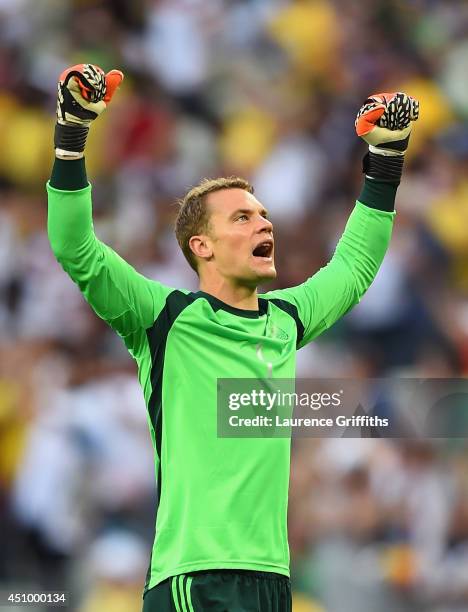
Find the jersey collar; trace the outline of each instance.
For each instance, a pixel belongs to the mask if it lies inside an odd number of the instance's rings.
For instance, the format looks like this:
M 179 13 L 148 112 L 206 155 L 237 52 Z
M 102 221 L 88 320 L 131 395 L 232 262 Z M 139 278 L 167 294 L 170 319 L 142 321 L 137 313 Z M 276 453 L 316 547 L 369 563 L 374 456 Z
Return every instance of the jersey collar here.
M 199 291 L 193 294 L 195 298 L 205 298 L 211 305 L 214 311 L 223 310 L 237 316 L 255 319 L 267 313 L 268 307 L 268 301 L 262 298 L 259 298 L 259 310 L 248 310 L 236 308 L 203 291 Z

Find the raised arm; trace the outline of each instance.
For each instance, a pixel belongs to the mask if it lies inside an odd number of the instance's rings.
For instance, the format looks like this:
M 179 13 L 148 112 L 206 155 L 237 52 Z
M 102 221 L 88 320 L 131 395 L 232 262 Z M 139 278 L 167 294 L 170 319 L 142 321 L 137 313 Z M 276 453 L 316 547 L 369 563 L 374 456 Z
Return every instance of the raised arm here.
M 121 73 L 113 71 L 107 75 L 95 67 L 79 65 L 67 70 L 61 76 L 59 85 L 58 120 L 55 135 L 56 158 L 51 178 L 47 186 L 48 196 L 48 234 L 52 250 L 63 268 L 77 284 L 86 299 L 98 315 L 111 325 L 124 339 L 130 351 L 136 350 L 144 331 L 154 322 L 172 289 L 143 277 L 108 246 L 98 240 L 93 230 L 91 189 L 86 176 L 84 157 L 84 148 L 89 124 L 104 109 L 122 79 Z
M 404 93 L 391 94 L 379 94 L 368 99 L 359 112 L 356 122 L 357 133 L 369 143 L 369 152 L 364 159 L 365 183 L 361 194 L 350 216 L 343 234 L 329 263 L 303 284 L 291 288 L 267 293 L 264 297 L 268 299 L 281 299 L 288 303 L 297 323 L 298 333 L 297 347 L 302 347 L 320 334 L 358 303 L 375 278 L 389 244 L 395 214 L 394 205 L 397 188 L 401 178 L 404 156 L 408 143 L 412 122 L 418 118 L 418 103 Z

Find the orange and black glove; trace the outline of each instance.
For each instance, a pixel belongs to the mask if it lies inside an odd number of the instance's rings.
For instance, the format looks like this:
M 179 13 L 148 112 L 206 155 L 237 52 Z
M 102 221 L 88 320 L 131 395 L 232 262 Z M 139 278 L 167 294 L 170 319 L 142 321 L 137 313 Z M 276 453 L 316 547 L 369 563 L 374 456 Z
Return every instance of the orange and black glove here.
M 413 122 L 419 118 L 419 102 L 407 94 L 400 92 L 375 94 L 369 97 L 359 111 L 355 121 L 356 133 L 369 144 L 369 152 L 363 160 L 363 170 L 368 178 L 393 183 L 399 183 L 402 172 L 404 157 L 408 144 Z
M 56 156 L 62 159 L 78 159 L 83 157 L 86 140 L 90 124 L 107 106 L 123 79 L 123 73 L 117 70 L 112 70 L 106 74 L 97 66 L 90 64 L 78 64 L 67 69 L 60 75 L 58 84 L 57 117 L 54 140 Z

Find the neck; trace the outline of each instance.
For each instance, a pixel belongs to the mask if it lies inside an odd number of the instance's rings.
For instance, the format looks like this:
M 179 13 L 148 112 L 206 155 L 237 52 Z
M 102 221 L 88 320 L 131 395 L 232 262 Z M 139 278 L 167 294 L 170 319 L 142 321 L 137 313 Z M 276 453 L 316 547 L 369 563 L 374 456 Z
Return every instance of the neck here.
M 200 279 L 200 290 L 213 296 L 227 304 L 233 307 L 245 310 L 259 310 L 257 289 L 240 285 L 241 286 L 233 286 L 229 284 L 224 280 L 219 280 L 216 282 L 210 282 L 205 279 Z

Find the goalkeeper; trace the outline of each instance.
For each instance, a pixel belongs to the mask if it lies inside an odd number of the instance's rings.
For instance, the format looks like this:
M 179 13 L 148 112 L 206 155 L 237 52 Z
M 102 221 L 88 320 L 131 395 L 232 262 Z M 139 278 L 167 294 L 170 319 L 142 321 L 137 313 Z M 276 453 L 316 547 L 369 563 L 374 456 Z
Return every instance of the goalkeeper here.
M 144 612 L 178 612 L 233 611 L 286 612 L 291 610 L 287 524 L 290 440 L 286 438 L 217 438 L 216 378 L 294 378 L 296 351 L 314 339 L 359 302 L 376 275 L 388 245 L 392 229 L 395 199 L 412 124 L 418 115 L 418 102 L 402 93 L 372 95 L 357 114 L 356 131 L 370 146 L 364 161 L 364 186 L 330 262 L 302 285 L 258 295 L 257 286 L 275 277 L 273 226 L 262 203 L 257 200 L 248 181 L 234 177 L 203 181 L 183 197 L 176 223 L 176 236 L 186 259 L 198 275 L 200 291 L 192 293 L 145 278 L 96 237 L 93 230 L 91 188 L 86 177 L 84 151 L 89 127 L 111 100 L 124 75 L 118 71 L 104 72 L 90 64 L 71 67 L 59 79 L 55 146 L 56 158 L 48 188 L 49 204 L 48 230 L 51 246 L 59 262 L 77 284 L 94 311 L 120 335 L 136 362 L 147 406 L 158 487 L 154 540 L 144 592 Z

